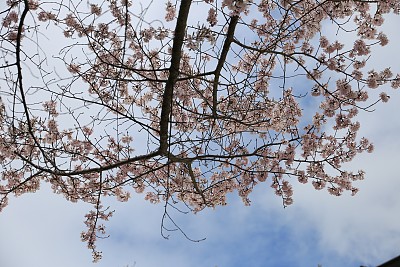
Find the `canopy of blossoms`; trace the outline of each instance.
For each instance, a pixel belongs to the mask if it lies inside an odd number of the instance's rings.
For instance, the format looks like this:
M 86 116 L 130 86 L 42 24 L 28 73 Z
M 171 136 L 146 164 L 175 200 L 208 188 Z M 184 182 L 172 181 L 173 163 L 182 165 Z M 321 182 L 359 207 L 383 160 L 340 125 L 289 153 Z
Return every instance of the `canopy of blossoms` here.
M 400 12 L 399 0 L 297 0 L 202 0 L 158 1 L 152 4 L 126 0 L 48 2 L 31 0 L 8 0 L 1 6 L 0 51 L 0 120 L 0 210 L 7 206 L 9 197 L 37 191 L 42 183 L 50 183 L 54 192 L 73 202 L 82 201 L 92 204 L 94 209 L 85 216 L 87 228 L 80 236 L 92 251 L 95 262 L 102 257 L 96 246 L 96 238 L 106 236 L 105 226 L 100 221 L 109 219 L 114 211 L 102 205 L 102 198 L 113 197 L 120 201 L 128 201 L 132 193 L 141 193 L 152 203 L 165 203 L 165 219 L 170 219 L 167 208 L 182 203 L 194 212 L 219 205 L 227 205 L 227 193 L 236 192 L 246 205 L 250 204 L 249 195 L 257 184 L 265 183 L 271 186 L 286 206 L 293 203 L 292 183 L 311 183 L 317 190 L 326 189 L 330 194 L 339 196 L 346 191 L 353 195 L 358 191 L 353 182 L 365 178 L 362 170 L 353 172 L 343 168 L 343 164 L 350 161 L 359 153 L 373 151 L 373 145 L 365 138 L 357 135 L 360 125 L 356 118 L 359 112 L 370 111 L 374 104 L 388 101 L 389 97 L 385 92 L 380 92 L 380 99 L 368 99 L 368 92 L 379 87 L 400 87 L 400 76 L 392 73 L 390 69 L 366 69 L 372 46 L 386 46 L 388 37 L 380 30 L 385 14 Z M 350 45 L 335 39 L 335 33 L 327 37 L 323 30 L 327 23 L 338 32 L 354 34 L 354 41 Z

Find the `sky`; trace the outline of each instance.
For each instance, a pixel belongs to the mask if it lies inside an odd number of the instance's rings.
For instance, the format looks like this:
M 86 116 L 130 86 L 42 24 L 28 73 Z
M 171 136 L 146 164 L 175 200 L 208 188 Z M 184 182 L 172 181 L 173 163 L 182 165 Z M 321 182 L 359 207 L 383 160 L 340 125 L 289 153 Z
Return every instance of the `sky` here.
M 103 260 L 93 265 L 90 252 L 80 240 L 80 232 L 85 230 L 84 216 L 92 207 L 83 203 L 69 203 L 59 195 L 54 195 L 46 185 L 37 193 L 10 199 L 10 204 L 0 215 L 0 267 L 45 267 L 49 266 L 66 267 L 149 267 L 153 266 L 196 267 L 283 266 L 316 267 L 320 264 L 324 267 L 376 266 L 400 254 L 400 173 L 397 169 L 400 161 L 399 114 L 400 92 L 388 89 L 391 101 L 377 106 L 373 113 L 360 113 L 359 118 L 361 125 L 360 135 L 368 137 L 376 145 L 373 154 L 361 154 L 346 167 L 352 170 L 365 169 L 366 179 L 357 183 L 361 191 L 354 197 L 348 196 L 334 197 L 324 191 L 315 191 L 310 184 L 303 185 L 294 183 L 294 204 L 284 209 L 280 198 L 275 196 L 268 183 L 258 185 L 251 196 L 252 205 L 246 208 L 237 196 L 231 195 L 227 206 L 206 210 L 197 214 L 173 214 L 173 218 L 190 238 L 195 240 L 206 239 L 198 242 L 189 241 L 180 232 L 171 232 L 168 240 L 162 237 L 160 231 L 163 206 L 151 204 L 143 200 L 143 195 L 136 195 L 127 203 L 109 202 L 116 211 L 107 226 L 110 238 L 99 241 L 98 248 L 103 251 Z M 398 17 L 392 17 L 386 21 L 386 30 L 392 41 L 374 55 L 370 62 L 371 66 L 393 66 L 393 72 L 400 71 L 398 47 L 400 34 L 396 29 L 400 22 Z M 378 96 L 380 89 L 371 93 Z

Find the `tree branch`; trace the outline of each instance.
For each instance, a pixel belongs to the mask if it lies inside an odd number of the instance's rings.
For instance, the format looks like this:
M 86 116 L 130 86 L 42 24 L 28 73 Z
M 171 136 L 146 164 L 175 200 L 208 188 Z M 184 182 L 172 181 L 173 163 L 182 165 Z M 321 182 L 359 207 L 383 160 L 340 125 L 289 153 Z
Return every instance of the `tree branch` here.
M 216 119 L 217 115 L 217 96 L 218 98 L 217 92 L 220 76 L 222 69 L 227 57 L 228 51 L 229 53 L 230 46 L 234 39 L 234 35 L 237 23 L 238 23 L 239 17 L 240 16 L 232 16 L 229 24 L 227 33 L 219 60 L 217 66 L 215 70 L 215 75 L 213 83 L 213 104 L 212 111 L 214 119 Z
M 175 29 L 175 35 L 173 41 L 172 54 L 170 67 L 169 72 L 169 76 L 165 88 L 162 100 L 162 107 L 160 121 L 160 146 L 159 150 L 162 155 L 166 155 L 168 151 L 168 128 L 169 119 L 172 108 L 173 90 L 179 75 L 179 70 L 182 53 L 182 48 L 186 31 L 187 22 L 188 16 L 190 10 L 191 0 L 182 0 L 180 5 L 179 14 L 177 19 L 177 23 Z

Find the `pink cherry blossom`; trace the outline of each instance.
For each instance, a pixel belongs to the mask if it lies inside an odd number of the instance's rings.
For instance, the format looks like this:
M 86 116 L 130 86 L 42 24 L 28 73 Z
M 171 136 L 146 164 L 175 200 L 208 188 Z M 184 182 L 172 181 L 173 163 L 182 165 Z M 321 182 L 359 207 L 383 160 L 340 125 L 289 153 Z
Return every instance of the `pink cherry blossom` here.
M 76 5 L 73 1 L 53 2 L 8 0 L 1 11 L 0 45 L 2 66 L 0 110 L 0 211 L 16 196 L 38 191 L 42 183 L 48 183 L 54 192 L 73 202 L 83 201 L 92 205 L 92 210 L 85 215 L 81 239 L 91 251 L 95 262 L 103 257 L 97 246 L 98 239 L 108 237 L 106 224 L 115 211 L 102 205 L 107 197 L 124 203 L 139 194 L 151 203 L 164 205 L 165 218 L 170 218 L 169 209 L 185 207 L 195 213 L 229 203 L 228 195 L 235 194 L 247 205 L 251 205 L 252 191 L 261 184 L 267 184 L 281 200 L 284 207 L 295 204 L 295 182 L 336 196 L 357 194 L 356 186 L 366 175 L 362 170 L 353 172 L 347 170 L 347 164 L 361 153 L 374 151 L 373 143 L 359 134 L 364 122 L 358 119 L 361 112 L 374 110 L 376 105 L 389 100 L 387 88 L 400 88 L 400 74 L 393 73 L 390 66 L 381 69 L 368 63 L 375 50 L 388 44 L 389 38 L 379 27 L 387 21 L 387 13 L 398 13 L 400 1 L 297 1 L 283 0 L 163 1 L 140 6 L 140 2 L 113 0 Z M 341 34 L 323 35 L 328 21 L 330 31 Z M 337 37 L 342 35 L 352 42 L 345 42 Z M 152 9 L 162 12 L 153 18 Z M 373 88 L 379 95 L 370 93 Z

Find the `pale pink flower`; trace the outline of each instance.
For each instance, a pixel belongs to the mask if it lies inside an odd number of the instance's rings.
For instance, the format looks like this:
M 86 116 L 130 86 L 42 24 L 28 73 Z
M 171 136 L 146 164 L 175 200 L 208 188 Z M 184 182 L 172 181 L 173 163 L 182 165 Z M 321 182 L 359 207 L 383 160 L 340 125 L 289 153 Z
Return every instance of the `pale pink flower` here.
M 330 187 L 329 186 L 328 191 L 331 195 L 338 196 L 340 196 L 341 195 L 343 190 L 340 188 L 334 187 Z
M 381 46 L 385 46 L 387 45 L 389 41 L 386 35 L 387 34 L 385 34 L 382 32 L 380 32 L 377 37 L 377 38 L 380 42 Z
M 29 9 L 32 10 L 36 10 L 39 6 L 39 4 L 37 0 L 29 0 L 28 3 Z
M 363 76 L 363 73 L 361 71 L 357 70 L 353 70 L 352 75 L 353 76 L 355 80 L 361 80 Z
M 365 66 L 366 62 L 367 61 L 364 60 L 360 61 L 355 61 L 353 64 L 354 69 L 358 69 L 356 70 L 363 68 Z
M 82 129 L 83 133 L 87 136 L 92 135 L 93 133 L 93 128 L 86 126 L 85 125 Z
M 38 18 L 39 20 L 44 22 L 50 20 L 56 20 L 56 15 L 50 12 L 41 11 L 40 13 L 39 11 Z
M 326 183 L 325 181 L 321 180 L 315 180 L 311 182 L 313 183 L 312 184 L 316 190 L 321 190 L 325 187 Z
M 7 16 L 3 19 L 3 26 L 5 27 L 9 27 L 12 23 L 16 23 L 18 20 L 18 14 L 14 11 L 10 11 Z
M 169 1 L 168 1 L 166 5 L 166 12 L 167 12 L 165 16 L 166 21 L 171 21 L 175 19 L 176 15 L 176 9 L 174 5 Z
M 367 149 L 368 154 L 369 153 L 372 153 L 374 150 L 374 145 L 372 144 L 370 144 Z
M 75 74 L 80 72 L 81 67 L 79 65 L 72 63 L 70 64 L 69 64 L 67 68 L 70 73 Z
M 7 38 L 9 40 L 14 42 L 17 41 L 18 35 L 19 34 L 15 31 L 12 31 L 8 33 Z
M 357 188 L 352 187 L 351 190 L 351 196 L 355 196 L 358 192 L 360 190 Z
M 383 24 L 384 20 L 384 19 L 381 14 L 377 13 L 374 16 L 374 17 L 372 21 L 373 25 L 377 26 L 381 26 Z
M 207 20 L 211 26 L 215 26 L 217 23 L 217 13 L 215 9 L 214 8 L 210 8 L 208 12 L 208 15 Z
M 397 89 L 400 87 L 400 74 L 397 74 L 395 78 L 392 80 L 391 84 L 392 88 Z
M 379 77 L 379 76 L 377 72 L 372 70 L 372 71 L 367 72 L 369 73 L 369 75 L 367 81 L 367 83 L 368 87 L 374 89 L 378 87 L 379 85 L 378 81 Z
M 370 53 L 370 49 L 363 40 L 359 39 L 360 40 L 356 40 L 354 44 L 353 49 L 356 55 L 361 56 L 368 55 Z
M 58 126 L 57 121 L 53 119 L 49 119 L 47 124 L 48 126 L 48 130 L 51 134 L 52 133 L 58 132 Z
M 380 95 L 379 95 L 382 102 L 388 102 L 390 97 L 391 96 L 388 96 L 385 92 L 381 92 Z
M 73 14 L 68 14 L 65 19 L 64 19 L 67 26 L 73 28 L 79 23 L 77 21 Z
M 329 43 L 328 39 L 324 36 L 321 36 L 319 42 L 320 40 L 320 45 L 322 48 L 326 48 L 329 44 Z
M 56 105 L 57 103 L 58 102 L 50 100 L 52 101 L 46 101 L 42 104 L 44 108 L 44 110 L 48 112 L 50 115 L 54 116 L 58 116 L 58 112 L 56 110 Z
M 152 192 L 148 192 L 147 194 L 146 192 L 145 200 L 151 201 L 150 202 L 150 203 L 155 204 L 160 202 L 160 199 L 158 195 Z
M 92 4 L 90 5 L 91 9 L 91 13 L 97 15 L 97 16 L 101 15 L 102 9 L 101 11 L 101 7 L 99 7 L 99 6 L 95 4 Z

